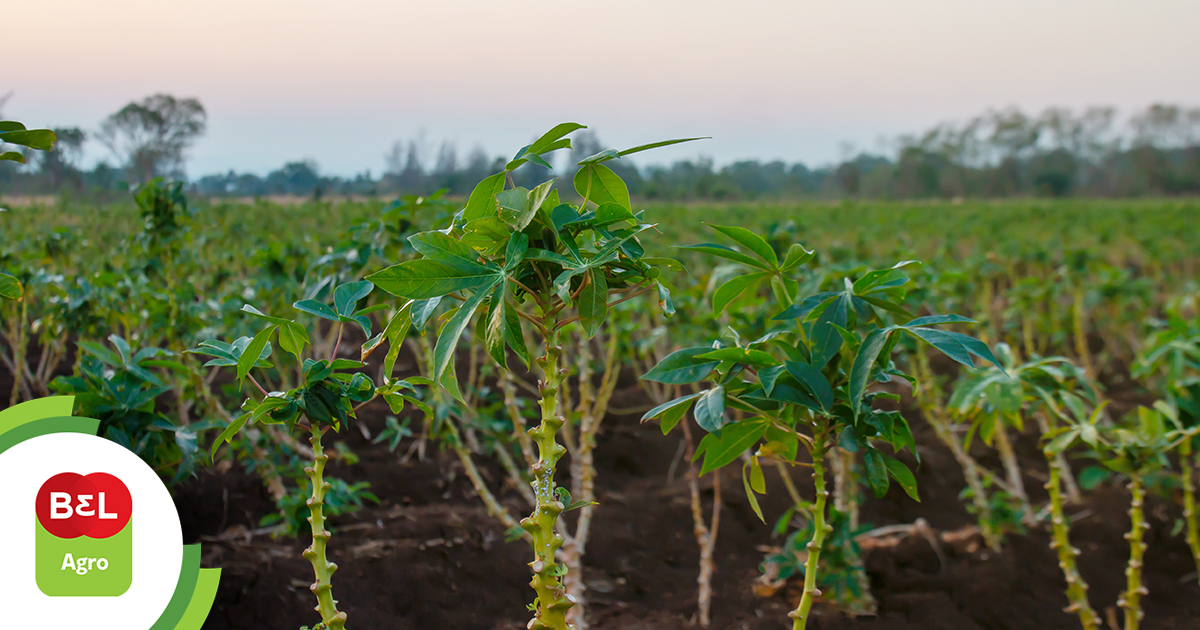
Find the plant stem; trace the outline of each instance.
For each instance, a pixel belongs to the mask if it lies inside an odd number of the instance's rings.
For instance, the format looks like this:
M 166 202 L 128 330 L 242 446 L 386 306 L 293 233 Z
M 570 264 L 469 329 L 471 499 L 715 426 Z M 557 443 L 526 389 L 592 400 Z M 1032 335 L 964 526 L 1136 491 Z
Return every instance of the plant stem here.
M 20 387 L 23 382 L 23 374 L 27 371 L 26 360 L 26 350 L 25 327 L 27 316 L 27 306 L 29 297 L 27 293 L 19 302 L 19 312 L 13 336 L 14 341 L 12 350 L 13 360 L 13 368 L 12 372 L 13 380 L 9 406 L 15 406 L 20 399 Z
M 1200 570 L 1200 528 L 1197 521 L 1195 494 L 1193 478 L 1193 467 L 1191 438 L 1186 438 L 1179 446 L 1180 475 L 1184 496 L 1183 512 L 1185 517 L 1186 531 L 1186 540 L 1192 552 L 1196 567 Z
M 1020 501 L 1023 511 L 1022 521 L 1029 526 L 1034 525 L 1034 517 L 1033 510 L 1024 487 L 1021 470 L 1015 452 L 1007 435 L 1004 417 L 996 419 L 996 426 L 993 439 L 1005 469 L 1010 492 Z
M 1093 366 L 1086 336 L 1086 327 L 1084 307 L 1084 292 L 1080 289 L 1075 289 L 1072 312 L 1073 334 L 1077 354 L 1089 379 L 1095 380 L 1096 376 Z
M 981 534 L 989 548 L 998 552 L 1001 547 L 1001 538 L 996 529 L 992 512 L 983 483 L 978 463 L 968 454 L 963 444 L 954 433 L 946 418 L 944 409 L 938 397 L 937 384 L 933 377 L 923 345 L 918 343 L 916 353 L 917 399 L 926 419 L 933 427 L 937 436 L 950 450 L 962 469 L 972 496 L 972 502 L 978 518 Z
M 720 476 L 719 471 L 713 473 L 713 490 L 714 494 L 710 525 L 705 524 L 702 501 L 700 493 L 698 469 L 693 461 L 694 449 L 692 434 L 688 422 L 682 422 L 688 467 L 687 476 L 690 496 L 690 503 L 693 520 L 693 532 L 700 551 L 697 604 L 699 626 L 707 628 L 711 622 L 712 577 L 714 570 L 713 556 L 720 521 L 721 501 Z
M 1145 490 L 1140 472 L 1134 471 L 1130 476 L 1131 503 L 1129 513 L 1131 520 L 1130 530 L 1125 536 L 1130 542 L 1130 555 L 1126 571 L 1127 589 L 1117 603 L 1125 610 L 1125 619 L 1124 630 L 1137 630 L 1143 614 L 1140 605 L 1141 596 L 1149 593 L 1142 583 L 1141 573 L 1145 548 L 1144 541 L 1144 533 L 1149 527 L 1144 518 L 1144 504 Z
M 827 450 L 827 420 L 818 417 L 811 452 L 813 477 L 815 490 L 815 501 L 812 511 L 814 522 L 814 532 L 812 540 L 807 544 L 807 556 L 805 566 L 805 578 L 803 595 L 795 611 L 788 614 L 793 620 L 793 630 L 804 630 L 806 626 L 814 598 L 821 594 L 817 587 L 817 577 L 820 554 L 825 537 L 833 528 L 825 521 L 825 508 L 829 493 L 826 487 L 825 476 L 825 457 Z
M 540 424 L 529 432 L 537 446 L 538 459 L 530 468 L 532 486 L 537 503 L 532 513 L 519 524 L 532 536 L 535 559 L 529 564 L 534 575 L 530 583 L 537 594 L 535 613 L 527 630 L 568 630 L 566 614 L 574 602 L 563 586 L 556 555 L 565 539 L 555 531 L 559 516 L 565 508 L 556 495 L 555 468 L 566 449 L 556 441 L 556 435 L 566 420 L 559 414 L 558 395 L 563 376 L 557 363 L 562 352 L 559 342 L 559 334 L 548 318 L 547 328 L 553 332 L 545 339 L 545 352 L 537 361 L 542 372 L 539 390 L 542 416 Z
M 311 515 L 309 519 L 311 526 L 313 543 L 303 553 L 304 557 L 310 561 L 314 569 L 315 581 L 310 587 L 319 602 L 315 610 L 320 613 L 323 625 L 330 630 L 343 630 L 347 617 L 346 612 L 339 612 L 336 607 L 337 601 L 332 598 L 331 576 L 338 568 L 336 564 L 328 561 L 326 551 L 331 534 L 325 527 L 325 519 L 323 511 L 325 493 L 332 487 L 323 478 L 324 468 L 329 456 L 324 453 L 321 441 L 322 429 L 313 425 L 310 441 L 314 455 L 314 465 L 304 469 L 312 484 L 312 496 L 307 502 Z
M 1087 596 L 1088 586 L 1077 570 L 1076 558 L 1080 551 L 1069 543 L 1069 527 L 1064 514 L 1064 501 L 1061 479 L 1061 461 L 1054 453 L 1044 452 L 1049 470 L 1049 478 L 1045 485 L 1050 497 L 1052 532 L 1053 536 L 1050 546 L 1058 555 L 1059 565 L 1067 584 L 1066 593 L 1069 603 L 1065 611 L 1077 614 L 1084 630 L 1095 630 L 1099 627 L 1100 619 L 1089 603 Z

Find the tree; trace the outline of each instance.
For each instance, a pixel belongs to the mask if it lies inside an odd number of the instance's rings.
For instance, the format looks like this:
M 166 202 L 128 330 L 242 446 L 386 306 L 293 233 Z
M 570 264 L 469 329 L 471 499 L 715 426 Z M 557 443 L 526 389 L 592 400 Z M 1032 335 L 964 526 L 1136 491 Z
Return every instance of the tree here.
M 97 136 L 126 166 L 128 177 L 143 183 L 157 176 L 178 174 L 182 172 L 185 150 L 206 131 L 207 116 L 204 108 L 196 98 L 178 99 L 168 94 L 162 93 L 147 97 L 139 102 L 132 102 L 103 121 Z
M 73 181 L 77 189 L 82 183 L 78 172 L 83 153 L 83 145 L 87 138 L 86 131 L 76 127 L 58 128 L 53 129 L 58 141 L 53 149 L 42 155 L 40 163 L 41 170 L 49 177 L 50 183 L 56 189 L 66 183 L 69 179 Z

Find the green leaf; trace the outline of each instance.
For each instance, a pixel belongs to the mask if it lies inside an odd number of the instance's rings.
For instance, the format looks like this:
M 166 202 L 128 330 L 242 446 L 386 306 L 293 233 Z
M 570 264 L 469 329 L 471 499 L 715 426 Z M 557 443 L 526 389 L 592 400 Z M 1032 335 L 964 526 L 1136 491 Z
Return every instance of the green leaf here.
M 755 287 L 763 280 L 770 277 L 770 273 L 764 272 L 736 276 L 716 289 L 712 297 L 713 311 L 714 315 L 719 315 L 731 303 L 737 299 L 751 287 Z
M 601 205 L 608 203 L 616 203 L 626 208 L 631 208 L 631 203 L 628 188 L 618 175 L 602 164 L 589 164 L 578 170 L 574 178 L 574 186 L 578 194 L 586 200 Z
M 807 250 L 799 244 L 794 244 L 789 247 L 783 262 L 779 268 L 784 271 L 790 271 L 811 260 L 814 256 L 814 252 Z
M 500 172 L 483 179 L 473 190 L 464 209 L 463 216 L 464 223 L 486 217 L 493 217 L 497 215 L 497 206 L 496 195 L 504 190 L 506 179 L 506 172 Z
M 485 344 L 494 360 L 502 366 L 506 366 L 506 358 L 505 345 L 510 346 L 527 368 L 531 361 L 531 356 L 515 309 L 506 298 L 506 283 L 498 283 L 492 292 L 485 332 Z
M 770 268 L 760 261 L 754 258 L 725 245 L 709 243 L 679 246 L 680 248 L 722 258 L 757 268 L 766 271 L 770 271 Z
M 667 140 L 641 145 L 620 151 L 619 154 L 622 157 L 644 151 L 662 147 L 704 139 L 711 139 L 711 137 L 695 137 L 691 138 L 687 138 Z
M 812 365 L 819 369 L 823 369 L 828 362 L 841 348 L 843 340 L 836 327 L 846 328 L 847 322 L 847 315 L 846 311 L 847 299 L 844 295 L 838 295 L 820 314 L 812 327 L 813 356 Z
M 522 233 L 516 233 L 510 239 L 506 248 L 504 268 L 506 272 L 511 272 L 523 261 L 528 250 L 528 237 Z
M 557 125 L 536 140 L 526 149 L 526 153 L 539 155 L 555 149 L 553 149 L 560 141 L 564 136 L 577 130 L 586 128 L 586 126 L 575 122 L 566 122 Z M 567 144 L 558 145 L 559 148 L 566 148 L 571 145 Z
M 670 432 L 691 406 L 692 401 L 699 397 L 703 392 L 699 392 L 671 400 L 657 406 L 644 414 L 641 419 L 642 422 L 656 418 L 660 418 L 660 426 L 664 435 Z
M 220 446 L 231 441 L 234 436 L 241 430 L 251 417 L 251 413 L 245 413 L 234 419 L 230 423 L 217 437 L 213 442 L 211 449 L 210 457 L 215 460 L 215 455 Z
M 473 269 L 484 269 L 489 268 L 480 262 L 478 254 L 470 247 L 440 231 L 435 230 L 414 234 L 408 239 L 413 248 L 427 258 L 454 265 L 466 270 Z
M 383 290 L 399 297 L 420 300 L 443 296 L 456 291 L 465 290 L 477 290 L 484 287 L 490 287 L 500 276 L 498 270 L 481 267 L 477 269 L 466 269 L 439 261 L 423 258 L 408 261 L 389 267 L 368 276 L 367 279 Z
M 881 455 L 883 463 L 888 473 L 914 501 L 921 502 L 918 493 L 916 480 L 913 474 L 906 465 L 894 458 L 885 455 Z
M 757 457 L 750 460 L 750 486 L 757 494 L 766 494 L 765 478 L 761 466 Z
M 0 132 L 7 132 L 24 130 L 27 128 L 24 124 L 17 121 L 8 121 L 0 120 Z
M 725 390 L 724 386 L 719 385 L 702 393 L 696 402 L 693 411 L 696 422 L 701 428 L 710 433 L 719 431 L 726 424 L 725 407 Z
M 697 382 L 702 380 L 709 375 L 719 362 L 699 360 L 695 358 L 712 350 L 710 346 L 699 346 L 679 350 L 668 355 L 640 379 L 670 384 L 683 384 Z
M 11 161 L 23 164 L 26 164 L 26 158 L 22 153 L 15 151 L 6 151 L 4 152 L 0 152 L 0 161 Z
M 883 454 L 873 448 L 865 450 L 864 461 L 868 482 L 876 498 L 881 498 L 886 494 L 889 484 L 889 475 L 887 466 L 884 460 Z
M 305 347 L 311 342 L 307 331 L 305 327 L 295 322 L 287 322 L 279 328 L 278 342 L 281 349 L 293 355 L 299 360 Z
M 525 230 L 549 195 L 555 180 L 552 179 L 539 185 L 531 191 L 521 187 L 501 192 L 497 196 L 497 200 L 500 210 L 500 217 L 517 231 Z
M 20 282 L 12 276 L 0 273 L 0 299 L 19 300 L 23 298 L 23 288 Z
M 964 334 L 929 328 L 910 328 L 906 326 L 904 330 L 926 341 L 950 358 L 959 363 L 971 368 L 977 367 L 971 357 L 973 355 L 991 362 L 995 365 L 1000 366 L 999 362 L 988 347 L 981 342 Z
M 820 370 L 813 366 L 802 362 L 788 361 L 785 365 L 787 372 L 801 384 L 820 403 L 822 410 L 829 411 L 833 405 L 834 395 L 830 384 Z
M 702 475 L 735 461 L 740 455 L 751 447 L 764 435 L 767 425 L 761 418 L 756 418 L 733 423 L 726 426 L 719 434 L 713 433 L 704 439 L 713 438 L 713 440 L 703 453 L 704 459 L 701 470 Z
M 440 380 L 453 360 L 458 341 L 473 315 L 489 292 L 492 286 L 485 289 L 477 291 L 461 305 L 459 309 L 442 330 L 437 339 L 434 352 L 434 371 L 431 377 Z
M 733 240 L 757 256 L 772 269 L 778 269 L 778 259 L 773 249 L 762 237 L 747 229 L 735 226 L 719 226 L 710 224 L 709 226 Z
M 324 303 L 310 299 L 294 302 L 293 307 L 304 312 L 314 315 L 321 318 L 333 321 L 341 321 L 336 311 Z
M 766 352 L 757 350 L 733 347 L 715 350 L 696 356 L 697 359 L 706 359 L 716 361 L 732 361 L 737 363 L 759 367 L 766 367 L 775 366 L 778 362 L 773 356 Z
M 748 480 L 745 465 L 742 471 L 742 477 L 745 493 L 752 509 L 761 521 L 765 524 L 765 519 L 763 515 L 756 496 L 754 485 L 756 481 L 755 474 L 757 471 L 757 481 L 765 487 L 765 480 L 762 479 L 762 474 L 761 467 L 759 467 L 757 459 L 752 459 L 750 467 L 750 476 Z
M 21 145 L 37 150 L 47 151 L 51 149 L 56 141 L 56 137 L 53 131 L 43 129 L 27 130 L 0 131 L 0 142 Z
M 863 341 L 853 363 L 848 386 L 848 394 L 855 417 L 860 413 L 863 399 L 872 369 L 891 333 L 891 328 L 872 330 Z
M 237 379 L 240 381 L 246 377 L 264 352 L 269 353 L 269 342 L 278 327 L 277 325 L 269 325 L 256 334 L 244 351 L 238 361 L 237 368 Z
M 588 338 L 593 338 L 603 325 L 607 315 L 608 286 L 603 271 L 598 269 L 591 269 L 587 273 L 585 284 L 579 296 L 577 303 L 577 308 L 581 324 Z
M 337 287 L 334 292 L 334 299 L 335 309 L 338 315 L 348 317 L 354 314 L 357 303 L 367 296 L 374 289 L 374 285 L 368 281 L 363 280 L 344 284 Z

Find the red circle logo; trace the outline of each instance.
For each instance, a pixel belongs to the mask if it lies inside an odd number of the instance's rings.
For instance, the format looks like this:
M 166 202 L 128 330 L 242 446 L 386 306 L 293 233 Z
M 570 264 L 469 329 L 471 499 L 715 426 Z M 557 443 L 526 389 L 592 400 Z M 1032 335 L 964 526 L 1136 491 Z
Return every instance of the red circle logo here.
M 38 521 L 47 532 L 59 538 L 71 539 L 83 536 L 95 539 L 108 538 L 122 531 L 128 523 L 132 515 L 132 500 L 129 490 L 122 481 L 113 475 L 97 472 L 85 476 L 74 473 L 63 473 L 53 476 L 44 483 L 37 494 L 36 511 Z

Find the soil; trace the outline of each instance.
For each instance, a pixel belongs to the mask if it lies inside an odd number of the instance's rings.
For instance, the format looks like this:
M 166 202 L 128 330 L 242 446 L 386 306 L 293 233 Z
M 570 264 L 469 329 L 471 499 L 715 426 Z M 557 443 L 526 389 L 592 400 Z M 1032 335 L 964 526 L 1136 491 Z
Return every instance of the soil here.
M 406 461 L 352 428 L 341 436 L 362 459 L 354 466 L 331 465 L 330 474 L 351 481 L 367 480 L 383 502 L 334 520 L 330 556 L 343 567 L 334 577 L 334 591 L 353 628 L 398 629 L 518 630 L 528 621 L 530 551 L 523 541 L 505 543 L 503 525 L 487 514 L 453 454 L 430 449 L 425 458 Z M 876 616 L 852 617 L 819 602 L 809 628 L 892 630 L 998 630 L 1079 628 L 1076 616 L 1064 612 L 1064 584 L 1045 530 L 1010 535 L 1000 554 L 985 548 L 958 496 L 965 483 L 952 455 L 919 420 L 913 421 L 921 463 L 917 471 L 922 502 L 917 504 L 895 487 L 883 498 L 864 501 L 862 521 L 878 526 L 926 521 L 935 536 L 901 534 L 864 545 L 866 571 L 879 606 Z M 680 450 L 679 431 L 663 437 L 656 424 L 639 425 L 637 415 L 609 415 L 597 451 L 599 497 L 585 571 L 593 629 L 668 630 L 695 628 L 698 552 L 693 534 L 686 482 L 681 472 L 671 476 L 672 462 Z M 319 621 L 312 611 L 311 566 L 299 555 L 308 541 L 275 539 L 254 531 L 273 504 L 259 479 L 227 466 L 205 470 L 175 490 L 187 543 L 202 542 L 205 565 L 224 568 L 217 600 L 204 629 L 293 630 Z M 799 585 L 790 583 L 767 598 L 753 593 L 765 547 L 779 542 L 749 508 L 735 469 L 723 478 L 723 515 L 716 552 L 712 629 L 751 630 L 791 628 L 787 614 L 799 597 Z M 1183 539 L 1171 532 L 1180 515 L 1174 502 L 1152 498 L 1147 509 L 1149 521 L 1144 629 L 1162 630 L 1200 627 L 1200 592 L 1192 557 Z M 1072 542 L 1083 551 L 1079 562 L 1095 608 L 1107 619 L 1123 619 L 1115 603 L 1125 583 L 1128 494 L 1121 488 L 1100 486 L 1073 508 Z M 1031 434 L 1016 440 L 1033 500 L 1038 502 L 1045 471 Z M 782 484 L 769 478 L 763 508 L 770 520 L 789 506 Z M 631 381 L 614 397 L 613 408 L 635 408 L 649 402 Z M 383 428 L 383 409 L 359 414 L 369 434 Z M 510 488 L 499 495 L 515 514 L 523 511 L 520 496 Z M 505 477 L 499 467 L 479 462 L 495 490 Z M 705 483 L 705 505 L 713 498 L 711 479 Z M 979 458 L 990 465 L 996 462 L 980 449 Z M 801 493 L 811 490 L 796 473 Z

